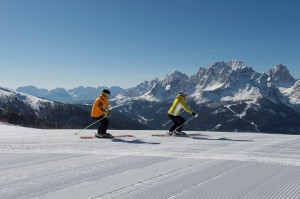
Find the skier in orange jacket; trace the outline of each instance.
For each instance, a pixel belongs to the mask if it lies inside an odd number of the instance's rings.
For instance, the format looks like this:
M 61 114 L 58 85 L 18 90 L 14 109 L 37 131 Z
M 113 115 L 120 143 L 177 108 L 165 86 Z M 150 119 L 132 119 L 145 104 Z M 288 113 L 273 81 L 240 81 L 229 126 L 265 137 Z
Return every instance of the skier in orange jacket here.
M 98 133 L 95 134 L 96 137 L 101 138 L 111 138 L 112 136 L 111 134 L 107 133 L 107 129 L 109 124 L 109 120 L 106 118 L 111 115 L 110 114 L 108 111 L 109 106 L 108 102 L 109 94 L 110 96 L 110 91 L 106 89 L 104 89 L 99 97 L 97 97 L 93 105 L 91 112 L 91 117 L 96 120 L 101 120 L 100 123 L 100 125 L 98 129 Z

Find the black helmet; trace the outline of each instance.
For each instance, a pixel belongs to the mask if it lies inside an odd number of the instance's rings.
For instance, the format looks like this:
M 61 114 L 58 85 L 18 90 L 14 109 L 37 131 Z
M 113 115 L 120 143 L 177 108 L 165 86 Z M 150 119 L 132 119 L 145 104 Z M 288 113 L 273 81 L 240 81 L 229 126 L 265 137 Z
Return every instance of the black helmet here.
M 180 91 L 179 94 L 181 96 L 187 96 L 187 93 L 184 91 Z
M 110 95 L 110 91 L 106 89 L 105 88 L 102 92 L 102 94 L 106 95 L 107 96 L 108 96 Z

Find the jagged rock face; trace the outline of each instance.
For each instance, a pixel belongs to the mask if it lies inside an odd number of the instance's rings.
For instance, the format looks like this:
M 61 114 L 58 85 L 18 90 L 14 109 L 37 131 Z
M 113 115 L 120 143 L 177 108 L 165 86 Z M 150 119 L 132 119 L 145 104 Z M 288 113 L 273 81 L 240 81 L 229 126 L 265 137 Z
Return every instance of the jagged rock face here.
M 294 85 L 290 88 L 281 88 L 281 90 L 285 98 L 282 99 L 282 100 L 287 103 L 284 104 L 290 105 L 297 110 L 299 110 L 300 112 L 300 80 L 297 80 Z
M 171 99 L 182 90 L 186 91 L 196 102 L 201 103 L 206 101 L 235 100 L 251 100 L 255 101 L 263 97 L 265 97 L 273 101 L 277 101 L 280 94 L 276 86 L 272 86 L 277 82 L 292 82 L 295 80 L 290 75 L 286 67 L 279 65 L 267 73 L 261 74 L 254 71 L 253 69 L 242 62 L 237 60 L 233 60 L 226 63 L 224 62 L 217 62 L 207 68 L 200 67 L 198 73 L 190 77 L 177 71 L 160 79 L 156 79 L 150 82 L 146 82 L 142 83 L 136 87 L 126 90 L 118 96 L 118 99 L 137 99 L 153 101 L 162 101 Z
M 146 100 L 155 101 L 161 101 L 173 98 L 175 96 L 181 91 L 186 89 L 186 87 L 189 82 L 189 78 L 187 75 L 177 71 L 174 71 L 173 73 L 164 77 L 160 79 L 156 79 L 151 81 L 150 82 L 146 81 L 133 88 L 127 89 L 118 96 L 117 97 L 122 99 L 126 98 L 130 98 Z
M 268 74 L 269 78 L 269 82 L 273 84 L 291 83 L 294 83 L 295 81 L 295 80 L 291 75 L 289 71 L 286 66 L 280 64 L 276 66 L 273 69 L 269 70 L 267 74 Z
M 293 90 L 296 92 L 300 92 L 300 80 L 298 80 L 293 87 Z

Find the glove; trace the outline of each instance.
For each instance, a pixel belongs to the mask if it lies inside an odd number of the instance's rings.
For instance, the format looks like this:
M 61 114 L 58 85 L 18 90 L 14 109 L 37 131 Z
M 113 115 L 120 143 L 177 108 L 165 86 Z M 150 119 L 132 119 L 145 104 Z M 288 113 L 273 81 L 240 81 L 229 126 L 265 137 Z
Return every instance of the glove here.
M 196 112 L 192 112 L 192 115 L 196 118 L 198 115 Z

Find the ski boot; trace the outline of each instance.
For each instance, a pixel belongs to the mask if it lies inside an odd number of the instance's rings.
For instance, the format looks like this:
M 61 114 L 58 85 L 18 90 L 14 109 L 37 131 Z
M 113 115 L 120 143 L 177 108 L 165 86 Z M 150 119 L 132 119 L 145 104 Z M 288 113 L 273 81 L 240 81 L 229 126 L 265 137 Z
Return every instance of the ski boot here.
M 109 133 L 99 133 L 101 134 L 97 133 L 96 132 L 95 137 L 100 138 L 112 138 L 113 136 Z
M 183 132 L 174 131 L 174 135 L 177 136 L 185 136 L 186 134 L 187 133 Z
M 171 133 L 169 130 L 167 133 L 168 136 L 172 136 L 173 134 L 172 130 Z

